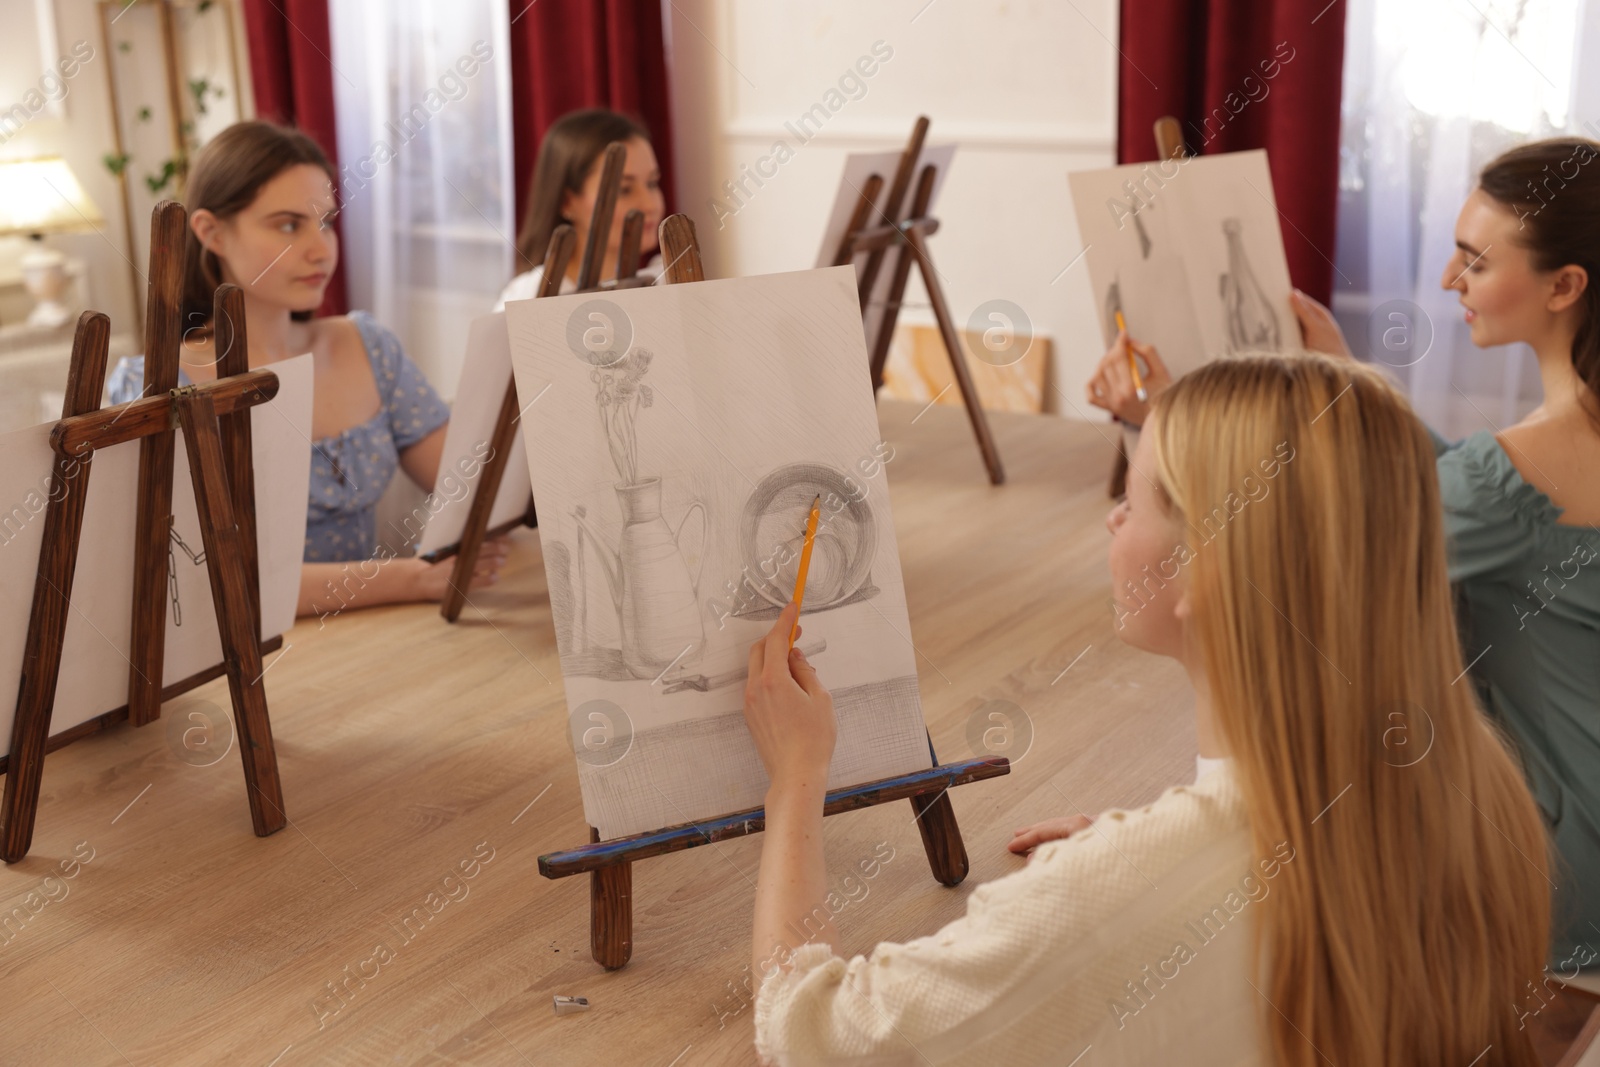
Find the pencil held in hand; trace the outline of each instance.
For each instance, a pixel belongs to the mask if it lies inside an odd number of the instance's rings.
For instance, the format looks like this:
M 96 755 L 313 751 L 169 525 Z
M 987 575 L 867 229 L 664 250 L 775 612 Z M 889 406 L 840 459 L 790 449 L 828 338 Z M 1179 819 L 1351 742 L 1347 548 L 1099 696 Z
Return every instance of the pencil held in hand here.
M 820 516 L 820 493 L 814 499 L 809 512 L 794 593 L 792 598 L 797 606 L 796 620 L 791 629 L 788 642 L 789 649 L 792 651 L 798 630 L 799 609 L 802 605 L 804 589 Z
M 1137 360 L 1130 343 L 1127 352 L 1129 366 L 1136 391 L 1137 398 L 1142 402 L 1148 402 L 1148 394 L 1142 380 Z M 1124 335 L 1128 333 L 1123 313 L 1118 309 L 1114 314 L 1119 331 Z

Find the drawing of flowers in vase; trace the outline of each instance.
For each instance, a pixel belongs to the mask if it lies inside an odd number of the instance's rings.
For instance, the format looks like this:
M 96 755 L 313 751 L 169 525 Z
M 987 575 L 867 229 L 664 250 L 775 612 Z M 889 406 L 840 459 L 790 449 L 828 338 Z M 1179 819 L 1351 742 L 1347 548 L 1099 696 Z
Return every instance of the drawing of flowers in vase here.
M 699 573 L 691 573 L 679 543 L 690 513 L 699 510 L 703 544 L 708 516 L 702 501 L 692 500 L 674 529 L 663 515 L 661 478 L 640 473 L 636 419 L 640 410 L 652 407 L 653 389 L 642 381 L 653 355 L 637 348 L 615 364 L 593 367 L 589 378 L 596 384 L 596 404 L 618 480 L 613 487 L 620 509 L 622 526 L 615 548 L 581 505 L 571 514 L 578 526 L 576 617 L 573 621 L 573 662 L 567 668 L 613 680 L 656 679 L 671 666 L 695 659 L 704 648 L 705 638 L 698 603 Z M 620 636 L 620 648 L 598 647 L 589 639 L 589 589 L 585 574 L 591 558 L 599 562 Z

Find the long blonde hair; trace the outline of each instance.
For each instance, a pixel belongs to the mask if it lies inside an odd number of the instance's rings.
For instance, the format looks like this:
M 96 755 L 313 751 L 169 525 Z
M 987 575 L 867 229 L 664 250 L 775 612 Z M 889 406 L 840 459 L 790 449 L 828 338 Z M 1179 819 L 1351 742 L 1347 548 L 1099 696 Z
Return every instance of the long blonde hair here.
M 1236 767 L 1259 855 L 1288 841 L 1297 861 L 1283 866 L 1257 923 L 1257 984 L 1271 1061 L 1285 1066 L 1468 1063 L 1493 1046 L 1486 1063 L 1536 1065 L 1539 1061 L 1518 1016 L 1543 972 L 1551 914 L 1547 843 L 1537 808 L 1506 744 L 1481 712 L 1468 685 L 1452 612 L 1435 456 L 1428 435 L 1396 388 L 1369 366 L 1308 353 L 1222 359 L 1188 375 L 1161 395 L 1153 419 L 1157 490 L 1189 528 L 1191 628 L 1206 670 L 1216 723 Z M 1286 451 L 1291 458 L 1268 483 L 1259 473 Z M 1251 485 L 1269 490 L 1234 509 Z

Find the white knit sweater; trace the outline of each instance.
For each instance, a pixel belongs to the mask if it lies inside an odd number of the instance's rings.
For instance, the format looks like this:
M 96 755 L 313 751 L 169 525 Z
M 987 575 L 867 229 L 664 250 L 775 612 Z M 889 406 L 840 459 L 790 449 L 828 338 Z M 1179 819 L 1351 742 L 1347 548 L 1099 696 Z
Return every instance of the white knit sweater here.
M 765 982 L 756 1001 L 756 1048 L 765 1060 L 787 1067 L 820 1064 L 981 1064 L 1101 1067 L 1126 1064 L 1251 1065 L 1262 1063 L 1262 1015 L 1271 1009 L 1252 985 L 1252 938 L 1256 906 L 1294 852 L 1286 842 L 1264 857 L 1253 857 L 1243 802 L 1230 768 L 1222 767 L 1190 786 L 1172 788 L 1145 809 L 1107 812 L 1089 829 L 1039 847 L 1024 869 L 972 890 L 966 914 L 938 932 L 905 944 L 881 943 L 869 955 L 840 960 L 827 945 L 806 944 L 795 955 L 792 968 Z

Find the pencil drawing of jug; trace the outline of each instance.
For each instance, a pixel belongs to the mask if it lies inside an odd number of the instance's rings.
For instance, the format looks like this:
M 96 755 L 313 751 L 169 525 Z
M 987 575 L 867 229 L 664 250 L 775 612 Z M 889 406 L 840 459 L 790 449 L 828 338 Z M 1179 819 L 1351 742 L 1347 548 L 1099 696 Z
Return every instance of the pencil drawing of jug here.
M 698 587 L 705 554 L 703 547 L 695 574 L 691 575 L 680 546 L 680 538 L 691 512 L 700 511 L 703 546 L 709 530 L 706 509 L 700 500 L 692 500 L 675 529 L 669 526 L 661 511 L 661 479 L 653 476 L 633 485 L 615 485 L 624 523 L 618 548 L 612 549 L 579 507 L 573 514 L 601 562 L 619 622 L 622 666 L 634 678 L 655 678 L 672 665 L 692 659 L 704 646 L 704 632 L 698 605 Z

